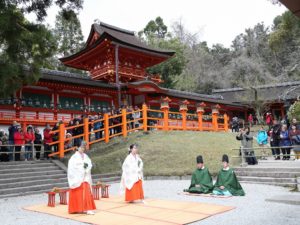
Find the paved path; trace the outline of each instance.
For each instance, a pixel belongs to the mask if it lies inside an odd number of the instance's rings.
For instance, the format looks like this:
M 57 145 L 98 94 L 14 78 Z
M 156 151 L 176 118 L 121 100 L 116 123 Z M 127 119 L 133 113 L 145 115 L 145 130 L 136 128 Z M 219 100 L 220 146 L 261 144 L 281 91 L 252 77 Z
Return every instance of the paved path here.
M 288 225 L 300 225 L 300 205 L 291 205 L 273 202 L 265 201 L 265 199 L 269 199 L 275 196 L 285 195 L 293 199 L 297 198 L 300 199 L 300 193 L 294 192 L 290 192 L 287 188 L 266 185 L 242 184 L 247 195 L 243 197 L 236 197 L 224 199 L 216 198 L 188 196 L 176 194 L 189 186 L 189 180 L 166 180 L 164 181 L 154 180 L 152 181 L 145 181 L 145 196 L 149 198 L 175 199 L 177 200 L 199 202 L 219 204 L 233 206 L 237 208 L 225 213 L 213 216 L 193 224 L 206 225 L 252 225 L 256 224 L 273 225 L 283 224 Z M 74 221 L 60 218 L 49 215 L 26 211 L 21 208 L 25 206 L 44 203 L 46 204 L 47 200 L 46 194 L 40 194 L 31 196 L 19 197 L 7 199 L 0 199 L 0 210 L 1 214 L 0 223 L 2 225 L 73 225 L 85 224 Z M 119 184 L 113 184 L 111 187 L 111 194 L 118 194 Z

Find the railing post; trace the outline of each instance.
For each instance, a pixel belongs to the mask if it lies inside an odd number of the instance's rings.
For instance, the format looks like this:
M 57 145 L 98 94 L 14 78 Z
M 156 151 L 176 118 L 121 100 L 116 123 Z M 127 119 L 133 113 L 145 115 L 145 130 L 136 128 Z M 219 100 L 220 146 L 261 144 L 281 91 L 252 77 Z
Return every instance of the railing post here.
M 84 118 L 83 122 L 84 126 L 83 129 L 84 127 L 84 139 L 86 143 L 86 149 L 89 149 L 89 120 L 88 118 Z
M 126 109 L 122 109 L 122 131 L 123 137 L 127 137 L 127 117 L 126 119 L 127 114 L 126 116 L 127 112 Z
M 163 108 L 164 118 L 163 130 L 166 131 L 168 130 L 168 125 L 169 121 L 167 120 L 169 120 L 168 116 L 169 112 L 169 109 L 167 108 Z
M 218 114 L 219 113 L 216 112 L 212 113 L 212 121 L 213 129 L 214 131 L 218 131 Z
M 225 132 L 228 132 L 229 128 L 228 127 L 228 117 L 226 113 L 224 115 L 224 128 Z
M 181 110 L 182 120 L 182 129 L 185 130 L 187 129 L 186 124 L 186 110 Z
M 146 132 L 148 130 L 147 125 L 148 122 L 147 119 L 148 121 L 147 116 L 147 105 L 145 104 L 143 104 L 142 109 L 143 124 L 143 130 Z
M 202 111 L 198 111 L 198 129 L 201 131 L 203 131 L 203 112 Z
M 104 115 L 104 137 L 105 143 L 108 143 L 109 141 L 109 116 L 106 112 Z
M 59 156 L 60 158 L 64 158 L 64 151 L 65 135 L 65 124 L 63 123 L 59 125 L 59 146 L 58 144 Z
M 32 159 L 35 160 L 36 160 L 36 154 L 34 145 L 34 141 L 31 145 L 32 151 Z

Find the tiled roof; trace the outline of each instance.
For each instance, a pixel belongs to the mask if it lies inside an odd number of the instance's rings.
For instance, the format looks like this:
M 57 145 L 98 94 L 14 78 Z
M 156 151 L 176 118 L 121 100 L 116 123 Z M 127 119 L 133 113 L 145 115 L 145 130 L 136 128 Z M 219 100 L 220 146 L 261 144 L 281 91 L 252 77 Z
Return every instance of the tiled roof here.
M 282 101 L 297 98 L 300 94 L 300 81 L 294 81 L 290 82 L 286 82 L 278 84 L 258 85 L 260 86 L 245 88 L 239 88 L 219 89 L 213 90 L 213 93 L 223 96 L 224 100 L 235 102 L 244 102 L 254 100 L 255 89 L 257 91 L 257 95 L 259 99 L 267 101 Z
M 52 70 L 46 69 L 42 69 L 41 72 L 41 79 L 44 80 L 57 81 L 67 83 L 76 84 L 80 84 L 97 87 L 112 88 L 116 88 L 114 85 L 106 83 L 99 81 L 92 80 L 89 75 L 85 74 L 81 74 L 73 73 L 62 71 Z

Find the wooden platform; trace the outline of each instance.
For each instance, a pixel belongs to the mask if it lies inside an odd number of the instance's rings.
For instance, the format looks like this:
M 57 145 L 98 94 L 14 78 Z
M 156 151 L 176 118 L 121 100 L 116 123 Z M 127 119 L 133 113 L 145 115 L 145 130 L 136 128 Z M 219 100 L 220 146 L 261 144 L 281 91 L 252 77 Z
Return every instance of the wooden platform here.
M 56 207 L 49 207 L 45 204 L 26 207 L 24 209 L 37 212 L 44 213 L 65 218 L 87 223 L 102 225 L 136 225 L 140 224 L 147 225 L 151 225 L 186 224 L 201 220 L 214 215 L 234 209 L 234 207 L 213 204 L 166 200 L 154 199 L 146 199 L 145 204 L 141 203 L 125 203 L 123 197 L 109 197 L 111 198 L 95 201 L 97 209 L 95 215 L 75 214 L 68 214 L 68 210 L 66 205 L 56 205 Z

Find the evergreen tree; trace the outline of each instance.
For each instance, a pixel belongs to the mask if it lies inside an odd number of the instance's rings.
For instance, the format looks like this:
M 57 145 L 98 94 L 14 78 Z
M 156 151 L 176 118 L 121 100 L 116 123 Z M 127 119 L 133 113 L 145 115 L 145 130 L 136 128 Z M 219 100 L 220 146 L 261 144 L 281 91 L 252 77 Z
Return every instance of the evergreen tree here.
M 67 17 L 61 12 L 56 16 L 56 20 L 55 24 L 54 35 L 57 41 L 57 53 L 55 57 L 57 64 L 54 69 L 56 69 L 64 71 L 77 72 L 81 73 L 82 71 L 67 67 L 66 67 L 58 61 L 58 58 L 68 56 L 73 54 L 81 50 L 84 45 L 82 32 L 81 28 L 81 24 L 75 12 L 71 11 Z
M 47 9 L 53 4 L 52 0 L 39 1 L 35 0 L 24 0 L 20 1 L 10 0 L 2 0 L 0 3 L 0 83 L 0 97 L 6 97 L 14 94 L 16 90 L 20 89 L 23 85 L 35 83 L 39 77 L 41 67 L 48 67 L 48 63 L 47 60 L 52 56 L 56 49 L 56 42 L 48 28 L 41 23 L 47 14 Z M 71 12 L 81 8 L 82 4 L 82 0 L 56 0 L 55 4 L 61 8 L 65 15 L 67 15 Z M 24 15 L 27 13 L 35 13 L 37 17 L 38 22 L 35 23 L 27 21 Z
M 168 60 L 160 64 L 147 69 L 147 72 L 151 74 L 160 74 L 163 81 L 160 85 L 167 88 L 173 88 L 176 83 L 176 76 L 180 75 L 185 64 L 185 60 L 183 54 L 184 47 L 178 38 L 173 38 L 170 33 L 167 33 L 168 28 L 164 23 L 162 17 L 158 17 L 154 20 L 149 21 L 145 28 L 141 31 L 139 33 L 140 38 L 144 39 L 147 43 L 149 45 L 155 48 L 161 49 L 174 50 L 176 53 L 176 55 Z

